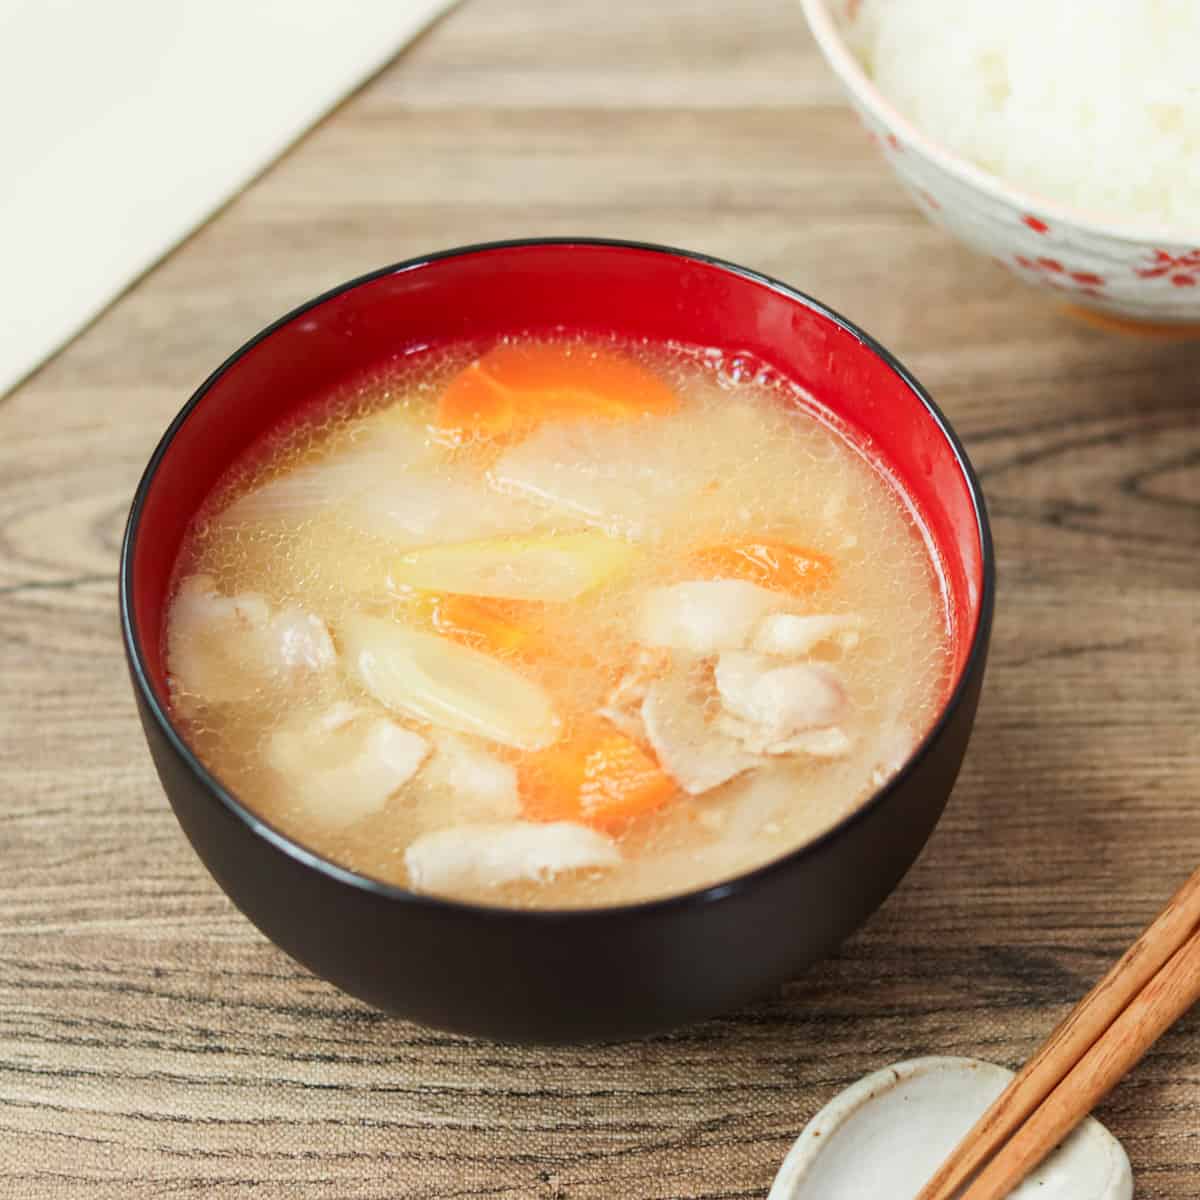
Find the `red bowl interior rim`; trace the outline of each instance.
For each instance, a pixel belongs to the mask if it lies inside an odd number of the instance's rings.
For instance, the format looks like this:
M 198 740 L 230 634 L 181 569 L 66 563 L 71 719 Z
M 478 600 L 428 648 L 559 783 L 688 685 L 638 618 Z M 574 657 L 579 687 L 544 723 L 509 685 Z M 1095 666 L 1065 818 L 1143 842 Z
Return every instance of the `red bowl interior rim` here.
M 510 241 L 464 247 L 395 264 L 341 285 L 281 318 L 237 350 L 198 389 L 165 432 L 138 486 L 125 532 L 119 573 L 122 631 L 135 686 L 152 720 L 216 800 L 283 851 L 344 882 L 410 902 L 510 914 L 515 911 L 425 896 L 344 869 L 297 843 L 245 807 L 198 761 L 169 717 L 161 640 L 171 570 L 188 522 L 227 466 L 277 423 L 365 370 L 442 342 L 557 329 L 682 342 L 749 354 L 781 370 L 805 389 L 813 405 L 839 426 L 888 474 L 911 505 L 942 568 L 953 629 L 953 670 L 938 720 L 898 774 L 828 831 L 773 861 L 722 884 L 617 908 L 645 908 L 718 898 L 815 850 L 879 805 L 926 753 L 963 697 L 972 667 L 985 656 L 994 597 L 994 564 L 986 508 L 976 475 L 954 431 L 925 391 L 889 352 L 839 314 L 781 282 L 719 259 L 662 246 L 604 239 L 563 238 Z M 614 908 L 520 911 L 533 920 L 613 912 Z

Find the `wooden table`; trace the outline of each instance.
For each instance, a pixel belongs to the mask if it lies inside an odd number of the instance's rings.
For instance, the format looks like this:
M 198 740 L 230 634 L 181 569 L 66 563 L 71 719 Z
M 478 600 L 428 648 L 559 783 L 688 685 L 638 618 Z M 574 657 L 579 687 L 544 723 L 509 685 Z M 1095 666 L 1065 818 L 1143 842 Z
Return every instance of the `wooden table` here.
M 857 125 L 788 0 L 666 0 L 595 5 L 556 0 L 468 0 L 120 300 L 0 410 L 0 1197 L 523 1197 L 538 1198 L 761 1197 L 804 1120 L 849 1080 L 898 1058 L 944 1051 L 1017 1064 L 1158 908 L 1199 855 L 1200 346 L 1126 340 L 1081 326 L 932 228 L 910 207 Z M 659 1040 L 597 1049 L 522 1050 L 431 1033 L 370 1012 L 285 959 L 234 910 L 191 853 L 167 808 L 140 737 L 117 636 L 115 571 L 119 537 L 137 476 L 166 423 L 214 363 L 277 314 L 348 276 L 422 251 L 496 237 L 579 233 L 633 237 L 703 249 L 770 272 L 815 293 L 877 334 L 924 380 L 958 427 L 981 472 L 995 524 L 1001 580 L 990 674 L 964 775 L 926 854 L 885 907 L 834 959 L 754 1007 Z M 1169 1033 L 1100 1113 L 1130 1151 L 1142 1200 L 1190 1200 L 1200 1194 L 1200 1012 Z

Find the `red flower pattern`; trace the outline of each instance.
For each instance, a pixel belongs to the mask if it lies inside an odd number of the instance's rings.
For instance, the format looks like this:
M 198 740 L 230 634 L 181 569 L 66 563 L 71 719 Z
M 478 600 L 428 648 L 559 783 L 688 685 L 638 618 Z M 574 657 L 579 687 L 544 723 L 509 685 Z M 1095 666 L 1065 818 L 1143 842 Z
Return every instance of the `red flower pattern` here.
M 1014 260 L 1018 266 L 1025 270 L 1034 272 L 1041 276 L 1043 282 L 1060 290 L 1076 292 L 1087 295 L 1100 296 L 1106 281 L 1104 277 L 1092 272 L 1071 270 L 1058 260 L 1046 257 L 1033 259 L 1023 255 L 1015 255 Z
M 1200 249 L 1196 249 L 1174 256 L 1165 250 L 1154 250 L 1153 260 L 1150 266 L 1134 269 L 1139 278 L 1147 279 L 1168 278 L 1173 285 L 1179 287 L 1193 287 L 1200 286 Z
M 1035 273 L 1043 284 L 1065 291 L 1092 296 L 1102 296 L 1107 283 L 1105 276 L 1091 271 L 1073 270 L 1056 259 L 1048 257 L 1033 257 L 1017 254 L 1011 260 L 997 259 L 1003 266 L 1014 263 L 1023 270 Z M 1148 265 L 1133 268 L 1137 276 L 1146 280 L 1163 279 L 1178 288 L 1200 288 L 1200 247 L 1176 254 L 1156 248 Z M 881 135 L 867 127 L 868 136 L 880 147 L 898 153 L 904 153 L 905 146 L 890 132 Z M 1051 234 L 1050 223 L 1031 213 L 1020 214 L 1020 222 L 1041 237 Z M 937 210 L 942 207 L 938 200 L 924 188 L 913 186 L 917 197 L 928 209 Z M 860 0 L 846 0 L 847 11 L 852 20 Z

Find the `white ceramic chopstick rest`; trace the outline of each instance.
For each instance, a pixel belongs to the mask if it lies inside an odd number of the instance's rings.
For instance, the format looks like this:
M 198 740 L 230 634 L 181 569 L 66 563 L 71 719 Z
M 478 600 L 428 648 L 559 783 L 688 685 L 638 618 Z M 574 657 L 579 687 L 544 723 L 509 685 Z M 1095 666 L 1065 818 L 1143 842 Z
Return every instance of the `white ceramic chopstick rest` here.
M 835 1097 L 807 1125 L 784 1160 L 767 1200 L 910 1200 L 1013 1077 L 1012 1072 L 993 1064 L 966 1058 L 930 1057 L 894 1064 L 859 1081 Z M 1011 1200 L 1132 1200 L 1132 1173 L 1123 1147 L 1103 1126 L 1089 1117 L 1012 1195 Z

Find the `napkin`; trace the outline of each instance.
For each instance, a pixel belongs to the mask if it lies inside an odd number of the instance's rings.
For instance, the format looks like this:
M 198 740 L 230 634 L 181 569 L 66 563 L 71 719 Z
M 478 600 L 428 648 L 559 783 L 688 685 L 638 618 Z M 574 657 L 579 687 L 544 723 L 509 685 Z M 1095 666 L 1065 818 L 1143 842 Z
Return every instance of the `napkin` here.
M 13 387 L 342 98 L 410 41 L 453 0 L 34 0 L 0 0 L 0 297 L 0 396 Z

